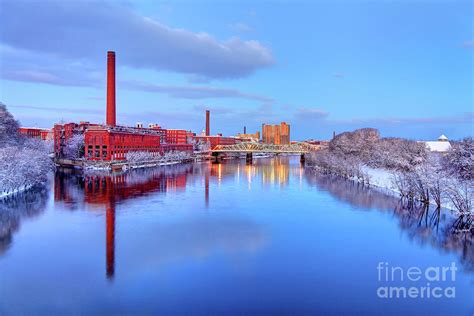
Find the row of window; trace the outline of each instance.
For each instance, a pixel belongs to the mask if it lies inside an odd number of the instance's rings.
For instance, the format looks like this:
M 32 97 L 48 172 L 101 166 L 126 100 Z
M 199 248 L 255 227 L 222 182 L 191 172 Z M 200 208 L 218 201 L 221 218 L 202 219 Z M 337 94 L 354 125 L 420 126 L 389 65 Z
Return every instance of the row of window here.
M 115 158 L 123 157 L 126 152 L 133 151 L 143 151 L 159 153 L 160 151 L 160 147 L 147 147 L 125 146 L 117 146 L 112 148 L 110 154 Z M 87 152 L 87 156 L 90 158 L 100 158 L 105 159 L 108 155 L 108 149 L 107 145 L 101 145 L 103 146 L 98 145 L 92 146 L 94 145 L 88 145 Z

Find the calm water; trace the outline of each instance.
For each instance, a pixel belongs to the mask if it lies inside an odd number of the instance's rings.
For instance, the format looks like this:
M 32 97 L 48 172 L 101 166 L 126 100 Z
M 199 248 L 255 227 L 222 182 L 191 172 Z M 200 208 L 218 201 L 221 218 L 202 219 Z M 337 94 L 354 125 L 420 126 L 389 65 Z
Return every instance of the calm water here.
M 33 314 L 205 314 L 353 314 L 474 315 L 474 245 L 462 233 L 458 233 L 452 226 L 462 224 L 445 211 L 403 208 L 399 201 L 353 183 L 316 175 L 300 166 L 298 158 L 257 159 L 252 166 L 245 165 L 245 161 L 227 161 L 221 164 L 202 163 L 133 171 L 127 174 L 114 176 L 94 175 L 84 176 L 60 173 L 53 175 L 47 189 L 35 191 L 0 204 L 0 315 Z M 457 265 L 456 281 L 445 281 L 441 286 L 454 286 L 456 298 L 377 298 L 377 288 L 389 285 L 378 280 L 377 266 L 380 261 L 404 268 Z M 426 286 L 424 282 L 392 282 L 401 286 Z

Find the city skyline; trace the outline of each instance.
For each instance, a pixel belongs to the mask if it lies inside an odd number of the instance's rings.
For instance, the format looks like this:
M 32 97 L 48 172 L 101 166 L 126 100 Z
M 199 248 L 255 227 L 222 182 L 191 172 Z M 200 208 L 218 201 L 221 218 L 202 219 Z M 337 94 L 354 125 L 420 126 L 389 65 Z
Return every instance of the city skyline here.
M 53 123 L 87 121 L 103 124 L 106 98 L 103 56 L 108 49 L 117 51 L 117 123 L 132 126 L 137 122 L 156 123 L 168 128 L 190 129 L 199 134 L 204 128 L 204 109 L 212 110 L 212 134 L 236 135 L 245 125 L 249 131 L 260 130 L 261 123 L 274 124 L 286 120 L 292 127 L 292 139 L 329 139 L 333 133 L 364 127 L 379 128 L 383 136 L 398 136 L 419 139 L 436 139 L 441 133 L 455 139 L 473 135 L 472 55 L 474 50 L 472 7 L 471 1 L 410 2 L 402 1 L 377 3 L 353 1 L 286 3 L 238 3 L 221 4 L 206 2 L 194 7 L 185 2 L 154 4 L 150 2 L 68 2 L 2 1 L 0 13 L 4 26 L 0 40 L 0 99 L 23 125 L 52 128 Z

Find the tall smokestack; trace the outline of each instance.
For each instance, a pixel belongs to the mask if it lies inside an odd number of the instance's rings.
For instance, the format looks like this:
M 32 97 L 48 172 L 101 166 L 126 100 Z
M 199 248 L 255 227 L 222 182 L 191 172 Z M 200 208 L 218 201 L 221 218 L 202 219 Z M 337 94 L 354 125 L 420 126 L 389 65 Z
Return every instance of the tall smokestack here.
M 205 130 L 206 136 L 210 136 L 210 111 L 208 110 L 206 110 L 206 132 Z
M 106 120 L 106 124 L 110 126 L 116 126 L 116 99 L 115 76 L 115 52 L 111 51 L 108 51 L 107 56 L 107 97 Z
M 244 126 L 243 133 L 246 134 L 247 134 L 246 131 L 246 126 Z

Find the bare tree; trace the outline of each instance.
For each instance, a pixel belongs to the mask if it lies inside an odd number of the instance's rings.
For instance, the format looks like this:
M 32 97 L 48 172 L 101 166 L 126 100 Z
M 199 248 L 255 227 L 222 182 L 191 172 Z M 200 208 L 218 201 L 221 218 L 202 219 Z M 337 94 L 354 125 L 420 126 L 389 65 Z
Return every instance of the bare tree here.
M 457 211 L 462 214 L 469 214 L 473 211 L 474 189 L 474 181 L 470 180 L 465 180 L 455 179 L 451 178 L 447 187 L 447 194 L 449 199 Z

